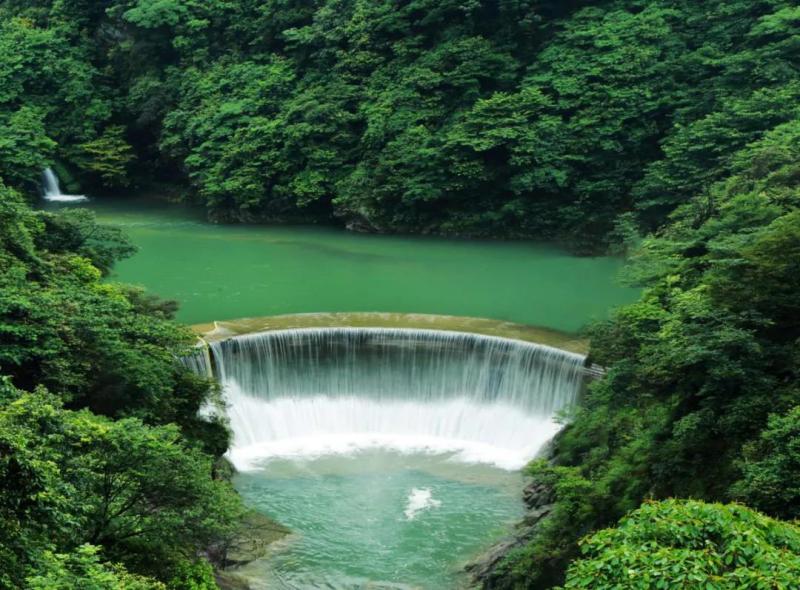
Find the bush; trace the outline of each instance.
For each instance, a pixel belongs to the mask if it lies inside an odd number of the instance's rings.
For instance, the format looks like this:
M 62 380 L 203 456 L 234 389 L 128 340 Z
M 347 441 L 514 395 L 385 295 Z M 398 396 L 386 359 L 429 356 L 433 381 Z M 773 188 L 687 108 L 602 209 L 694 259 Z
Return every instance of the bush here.
M 602 530 L 581 541 L 583 557 L 573 563 L 568 570 L 565 590 L 608 590 L 625 589 L 681 590 L 692 588 L 708 590 L 790 590 L 800 587 L 800 528 L 792 524 L 774 520 L 740 505 L 709 504 L 697 501 L 666 500 L 661 502 L 648 502 L 621 520 L 617 528 Z

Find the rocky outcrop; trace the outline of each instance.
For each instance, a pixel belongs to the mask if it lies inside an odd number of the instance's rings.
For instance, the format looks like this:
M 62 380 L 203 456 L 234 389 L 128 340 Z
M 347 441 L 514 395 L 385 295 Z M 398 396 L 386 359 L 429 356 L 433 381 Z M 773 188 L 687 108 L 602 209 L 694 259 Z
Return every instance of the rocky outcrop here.
M 267 553 L 271 544 L 287 536 L 291 531 L 265 515 L 255 511 L 250 511 L 245 515 L 235 533 L 231 538 L 218 542 L 207 550 L 205 556 L 214 567 L 216 581 L 221 590 L 249 590 L 250 586 L 245 578 L 238 575 L 236 569 L 262 557 Z
M 551 512 L 554 506 L 554 494 L 551 488 L 539 482 L 533 481 L 523 491 L 523 500 L 527 508 L 527 512 L 512 534 L 496 543 L 476 559 L 467 565 L 466 570 L 470 574 L 475 585 L 485 590 L 497 590 L 503 587 L 500 566 L 507 555 L 516 548 L 522 546 L 532 539 L 539 525 Z
M 290 533 L 289 529 L 257 511 L 251 511 L 246 514 L 232 537 L 216 544 L 207 550 L 207 559 L 219 569 L 227 569 L 243 565 L 262 557 L 267 553 L 270 544 L 283 538 Z

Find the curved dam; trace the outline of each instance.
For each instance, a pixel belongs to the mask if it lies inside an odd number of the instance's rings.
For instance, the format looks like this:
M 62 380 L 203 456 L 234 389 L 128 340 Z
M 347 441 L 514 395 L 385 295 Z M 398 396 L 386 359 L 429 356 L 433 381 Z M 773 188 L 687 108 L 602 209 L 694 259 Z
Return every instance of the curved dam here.
M 446 453 L 457 460 L 492 464 L 505 469 L 518 469 L 528 462 L 561 427 L 553 418 L 576 402 L 585 378 L 585 356 L 538 344 L 498 337 L 448 331 L 399 328 L 350 328 L 338 327 L 277 330 L 238 336 L 210 343 L 210 358 L 205 353 L 187 361 L 197 372 L 212 371 L 223 386 L 234 442 L 229 456 L 239 470 L 250 470 L 266 459 L 346 453 L 376 447 L 406 452 Z

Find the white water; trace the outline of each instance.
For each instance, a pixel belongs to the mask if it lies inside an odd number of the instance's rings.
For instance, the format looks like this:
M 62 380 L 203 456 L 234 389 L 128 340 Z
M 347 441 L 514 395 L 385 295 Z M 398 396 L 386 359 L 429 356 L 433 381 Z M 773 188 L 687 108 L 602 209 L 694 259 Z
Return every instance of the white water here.
M 413 520 L 419 512 L 441 506 L 441 501 L 433 498 L 430 488 L 413 488 L 408 496 L 407 505 L 404 514 L 407 520 Z
M 328 328 L 274 331 L 234 338 L 211 344 L 214 372 L 223 385 L 234 439 L 229 456 L 239 470 L 255 469 L 264 459 L 317 456 L 379 447 L 406 452 L 448 453 L 456 460 L 493 464 L 506 469 L 518 469 L 531 459 L 560 428 L 554 415 L 575 403 L 583 381 L 583 356 L 548 347 L 507 339 L 443 331 L 371 328 Z
M 44 170 L 42 175 L 43 179 L 43 193 L 45 200 L 52 202 L 81 202 L 89 200 L 85 195 L 75 195 L 63 194 L 61 191 L 58 178 L 53 170 L 49 167 Z

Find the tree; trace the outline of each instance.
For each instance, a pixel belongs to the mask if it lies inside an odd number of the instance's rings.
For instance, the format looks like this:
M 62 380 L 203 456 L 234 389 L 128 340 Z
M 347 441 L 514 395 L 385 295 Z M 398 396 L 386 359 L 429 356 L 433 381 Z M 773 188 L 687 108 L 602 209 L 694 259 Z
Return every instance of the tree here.
M 0 506 L 0 519 L 6 534 L 0 547 L 0 571 L 8 579 L 30 578 L 34 587 L 49 588 L 58 583 L 77 584 L 86 577 L 109 585 L 122 570 L 109 569 L 105 562 L 122 563 L 127 570 L 169 581 L 196 559 L 197 553 L 229 534 L 241 515 L 240 500 L 228 482 L 212 478 L 212 458 L 184 440 L 176 426 L 149 427 L 134 418 L 114 421 L 83 411 L 64 410 L 57 398 L 41 389 L 31 394 L 14 389 L 5 377 L 0 384 L 0 437 L 3 502 Z M 94 557 L 102 554 L 103 563 Z
M 16 111 L 5 115 L 0 113 L 0 172 L 8 181 L 18 185 L 36 186 L 40 181 L 42 173 L 55 149 L 56 144 L 47 134 L 41 110 L 30 107 L 23 107 Z
M 771 415 L 767 426 L 757 440 L 745 447 L 741 462 L 742 478 L 732 488 L 733 496 L 759 509 L 786 519 L 798 519 L 800 515 L 800 439 L 800 407 L 796 407 L 785 415 Z
M 121 567 L 100 562 L 98 556 L 98 548 L 90 545 L 82 545 L 70 554 L 58 554 L 47 551 L 43 552 L 35 573 L 27 578 L 25 586 L 31 590 L 167 590 L 164 585 L 153 579 L 128 573 Z
M 72 157 L 72 161 L 82 170 L 98 177 L 105 187 L 123 187 L 129 185 L 128 169 L 134 158 L 132 147 L 125 139 L 125 129 L 121 126 L 109 126 L 99 137 L 78 145 L 76 152 Z
M 591 386 L 553 447 L 558 470 L 535 474 L 553 485 L 556 504 L 550 524 L 541 524 L 525 547 L 510 554 L 501 569 L 499 588 L 524 588 L 561 582 L 557 576 L 579 552 L 577 540 L 587 532 L 606 527 L 648 498 L 690 497 L 710 501 L 743 499 L 773 516 L 794 518 L 797 468 L 792 458 L 795 409 L 800 403 L 800 375 L 797 364 L 800 329 L 797 322 L 798 280 L 797 258 L 800 253 L 797 162 L 800 158 L 800 120 L 794 119 L 770 130 L 729 157 L 732 173 L 675 210 L 667 227 L 643 240 L 627 273 L 644 288 L 641 299 L 593 328 L 591 357 L 609 370 L 604 378 Z M 561 483 L 580 481 L 593 501 L 573 512 L 574 496 L 560 489 Z
M 155 579 L 180 587 L 212 588 L 208 569 L 196 560 L 199 552 L 229 535 L 241 515 L 240 501 L 229 482 L 216 479 L 216 461 L 228 446 L 228 430 L 221 418 L 205 419 L 197 412 L 216 388 L 180 366 L 176 357 L 188 350 L 192 338 L 171 320 L 175 308 L 135 289 L 103 282 L 99 265 L 107 272 L 116 259 L 131 252 L 131 246 L 118 231 L 98 226 L 93 217 L 79 212 L 60 214 L 31 211 L 16 191 L 0 186 L 0 372 L 0 419 L 0 524 L 5 536 L 0 542 L 0 587 L 164 589 Z M 98 416 L 85 407 L 114 418 Z M 79 411 L 63 409 L 65 403 Z
M 81 29 L 57 16 L 49 21 L 42 7 L 16 7 L 4 5 L 0 10 L 0 52 L 4 57 L 0 63 L 0 176 L 13 186 L 32 192 L 40 185 L 42 170 L 55 159 L 94 173 L 91 169 L 99 165 L 105 154 L 84 152 L 80 163 L 73 158 L 77 145 L 95 146 L 103 135 L 112 113 L 111 94 L 91 59 L 94 52 L 80 33 Z

